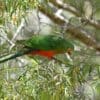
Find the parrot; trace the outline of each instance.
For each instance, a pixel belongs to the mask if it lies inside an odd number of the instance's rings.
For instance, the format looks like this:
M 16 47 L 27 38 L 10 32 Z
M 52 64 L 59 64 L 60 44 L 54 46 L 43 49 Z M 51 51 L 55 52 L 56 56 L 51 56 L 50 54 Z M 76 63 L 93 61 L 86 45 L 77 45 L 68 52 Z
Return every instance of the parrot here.
M 74 46 L 72 42 L 63 38 L 63 37 L 58 36 L 54 35 L 36 35 L 34 36 L 33 36 L 30 38 L 29 39 L 20 41 L 20 43 L 22 46 L 18 48 L 20 50 L 15 51 L 15 52 L 5 56 L 6 57 L 0 57 L 0 63 L 2 63 L 12 59 L 14 59 L 21 56 L 26 55 L 36 56 L 35 55 L 43 56 L 49 59 L 52 59 L 52 57 L 58 54 L 68 53 L 70 55 L 73 50 L 74 50 Z

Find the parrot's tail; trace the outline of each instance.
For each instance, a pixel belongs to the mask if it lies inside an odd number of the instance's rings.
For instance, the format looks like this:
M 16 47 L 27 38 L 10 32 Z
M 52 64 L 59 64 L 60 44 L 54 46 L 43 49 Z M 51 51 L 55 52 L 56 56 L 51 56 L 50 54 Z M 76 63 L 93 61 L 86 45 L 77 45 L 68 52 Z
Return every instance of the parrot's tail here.
M 6 62 L 6 61 L 17 58 L 18 57 L 22 56 L 29 53 L 31 50 L 25 50 L 27 51 L 22 52 L 24 51 L 21 51 L 14 53 L 2 56 L 0 56 L 0 63 Z
M 2 63 L 15 58 L 18 57 L 19 57 L 23 55 L 25 54 L 21 52 L 16 52 L 18 53 L 14 53 L 2 56 L 1 58 L 0 56 L 0 63 Z

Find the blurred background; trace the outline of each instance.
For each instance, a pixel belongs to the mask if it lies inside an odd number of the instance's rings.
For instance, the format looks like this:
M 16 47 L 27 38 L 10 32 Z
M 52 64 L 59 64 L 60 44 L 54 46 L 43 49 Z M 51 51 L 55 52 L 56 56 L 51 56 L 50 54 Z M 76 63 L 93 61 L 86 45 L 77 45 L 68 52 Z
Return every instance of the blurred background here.
M 100 0 L 0 0 L 0 60 L 9 53 L 19 50 L 20 46 L 16 42 L 16 41 L 29 39 L 31 37 L 38 34 L 49 35 L 47 34 L 52 34 L 63 37 L 63 38 L 71 40 L 75 48 L 73 53 L 70 58 L 65 55 L 67 54 L 62 54 L 55 56 L 58 60 L 56 61 L 47 59 L 39 56 L 35 56 L 31 58 L 27 56 L 23 56 L 10 61 L 5 62 L 0 64 L 0 99 L 3 100 L 100 100 L 100 33 Z

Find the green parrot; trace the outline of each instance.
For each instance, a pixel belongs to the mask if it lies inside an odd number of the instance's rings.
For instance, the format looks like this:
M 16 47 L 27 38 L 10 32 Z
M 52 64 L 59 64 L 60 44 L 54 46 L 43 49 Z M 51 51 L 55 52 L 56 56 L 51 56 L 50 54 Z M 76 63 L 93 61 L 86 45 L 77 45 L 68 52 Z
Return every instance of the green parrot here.
M 64 39 L 64 38 L 53 35 L 36 35 L 27 40 L 25 40 L 20 43 L 21 44 L 23 45 L 22 48 L 18 48 L 21 50 L 14 52 L 16 53 L 10 54 L 0 58 L 0 63 L 13 59 L 17 57 L 19 57 L 25 55 L 32 55 L 30 56 L 38 55 L 46 57 L 50 59 L 52 59 L 54 55 L 59 54 L 67 53 L 70 54 L 72 53 L 70 52 L 74 50 L 74 45 L 68 40 Z

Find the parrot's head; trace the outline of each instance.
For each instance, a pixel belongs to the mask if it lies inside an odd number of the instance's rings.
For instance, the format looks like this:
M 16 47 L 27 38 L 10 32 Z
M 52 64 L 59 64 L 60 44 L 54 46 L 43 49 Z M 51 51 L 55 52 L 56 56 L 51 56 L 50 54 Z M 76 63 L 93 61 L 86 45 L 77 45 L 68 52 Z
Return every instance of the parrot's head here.
M 67 51 L 66 51 L 70 56 L 72 54 L 74 50 L 74 46 L 72 42 L 70 41 L 66 41 L 67 43 L 66 47 L 67 45 Z
M 70 56 L 74 50 L 74 48 L 68 48 L 67 51 L 67 52 Z

